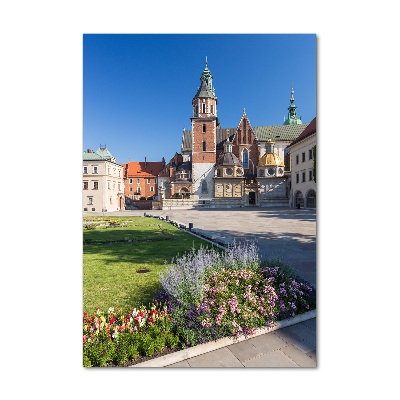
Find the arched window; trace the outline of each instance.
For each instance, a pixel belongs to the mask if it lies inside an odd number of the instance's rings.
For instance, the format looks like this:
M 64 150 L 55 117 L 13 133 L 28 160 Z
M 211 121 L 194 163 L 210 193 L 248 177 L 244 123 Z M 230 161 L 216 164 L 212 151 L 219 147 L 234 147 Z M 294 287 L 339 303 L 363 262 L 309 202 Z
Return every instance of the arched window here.
M 249 168 L 249 164 L 248 151 L 247 149 L 243 149 L 242 154 L 242 164 L 244 169 L 248 169 Z
M 208 193 L 207 181 L 206 180 L 202 180 L 201 187 L 201 192 L 204 193 Z

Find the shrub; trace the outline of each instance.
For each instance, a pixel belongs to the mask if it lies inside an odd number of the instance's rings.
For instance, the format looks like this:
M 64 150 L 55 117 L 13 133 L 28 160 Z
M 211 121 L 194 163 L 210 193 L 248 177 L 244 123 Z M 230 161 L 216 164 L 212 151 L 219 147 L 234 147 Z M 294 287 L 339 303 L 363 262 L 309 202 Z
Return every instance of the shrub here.
M 316 307 L 316 295 L 315 288 L 297 276 L 292 268 L 281 260 L 269 260 L 263 263 L 262 272 L 267 281 L 275 288 L 279 299 L 278 304 L 278 319 L 280 320 L 300 314 Z
M 224 330 L 231 335 L 249 334 L 253 332 L 255 328 L 265 326 L 272 326 L 275 319 L 277 309 L 276 305 L 278 298 L 274 288 L 264 278 L 261 271 L 255 271 L 251 268 L 235 269 L 223 269 L 215 272 L 208 277 L 204 290 L 204 299 L 198 308 L 202 313 L 200 318 L 202 326 L 206 327 L 219 326 L 224 327 Z
M 168 294 L 172 298 L 178 303 L 185 305 L 193 303 L 197 303 L 201 301 L 203 290 L 205 273 L 207 269 L 211 268 L 218 263 L 219 255 L 214 249 L 201 248 L 197 251 L 193 248 L 191 252 L 172 260 L 172 264 L 168 270 L 164 273 L 160 274 L 160 282 L 163 288 Z
M 206 276 L 216 270 L 223 268 L 237 269 L 244 268 L 256 269 L 259 268 L 260 262 L 258 255 L 257 245 L 253 242 L 243 244 L 235 242 L 226 252 L 217 251 L 214 247 L 210 249 L 202 247 L 198 250 L 194 249 L 185 255 L 172 260 L 170 268 L 164 273 L 160 275 L 160 281 L 163 288 L 176 302 L 182 305 L 197 304 L 202 301 L 204 284 Z

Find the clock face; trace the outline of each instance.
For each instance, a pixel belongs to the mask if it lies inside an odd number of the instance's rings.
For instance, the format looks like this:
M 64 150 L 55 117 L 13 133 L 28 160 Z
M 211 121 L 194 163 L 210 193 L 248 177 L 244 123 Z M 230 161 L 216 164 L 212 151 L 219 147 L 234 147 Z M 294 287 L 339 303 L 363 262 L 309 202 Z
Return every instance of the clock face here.
M 239 168 L 236 170 L 236 174 L 239 176 L 242 176 L 243 173 L 241 168 Z
M 232 171 L 233 172 L 231 168 L 227 168 L 226 170 L 226 174 L 228 175 L 232 175 Z
M 284 173 L 283 168 L 279 168 L 278 171 L 278 173 L 282 175 Z
M 269 169 L 268 167 L 268 173 L 269 175 L 273 175 L 275 172 L 275 168 L 270 167 Z

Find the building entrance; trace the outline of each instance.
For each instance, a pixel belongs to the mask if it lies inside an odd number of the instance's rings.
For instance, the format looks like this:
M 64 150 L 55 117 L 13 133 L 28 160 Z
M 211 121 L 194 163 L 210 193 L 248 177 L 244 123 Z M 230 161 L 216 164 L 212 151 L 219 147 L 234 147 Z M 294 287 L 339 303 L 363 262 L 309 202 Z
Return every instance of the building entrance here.
M 249 192 L 249 205 L 255 205 L 255 192 Z

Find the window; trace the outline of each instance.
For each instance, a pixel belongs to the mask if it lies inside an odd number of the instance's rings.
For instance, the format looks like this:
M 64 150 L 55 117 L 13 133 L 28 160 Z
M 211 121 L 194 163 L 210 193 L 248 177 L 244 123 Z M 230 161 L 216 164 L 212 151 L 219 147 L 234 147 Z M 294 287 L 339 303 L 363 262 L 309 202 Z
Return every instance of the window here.
M 133 183 L 133 179 L 131 177 L 129 180 L 130 185 L 131 184 Z
M 313 179 L 313 171 L 311 170 L 309 170 L 309 181 L 312 181 Z
M 129 191 L 132 191 L 132 187 L 131 188 L 130 186 Z
M 93 188 L 94 190 L 98 190 L 98 183 L 99 182 L 95 181 L 93 183 Z
M 201 192 L 204 193 L 208 193 L 207 182 L 206 180 L 203 180 L 201 186 Z
M 205 152 L 206 150 L 206 141 L 203 141 L 202 144 L 202 151 Z
M 112 204 L 112 197 L 110 197 L 110 204 Z
M 211 105 L 211 112 L 213 115 L 214 111 L 214 107 L 215 106 Z
M 93 197 L 88 197 L 88 205 L 92 205 L 93 203 Z
M 205 133 L 206 133 L 206 124 L 203 124 L 202 127 L 202 132 Z
M 244 169 L 248 169 L 249 167 L 249 162 L 248 151 L 247 149 L 243 149 L 242 154 L 242 164 Z
M 122 190 L 121 189 L 120 183 L 118 183 L 118 191 Z
M 137 179 L 137 184 L 140 184 L 140 178 Z
M 149 179 L 151 178 L 147 178 L 147 182 L 149 185 L 151 180 Z
M 296 173 L 296 183 L 299 183 L 299 175 L 300 174 Z
M 305 152 L 303 152 L 302 155 L 302 162 L 305 162 Z
M 313 152 L 312 149 L 309 149 L 309 160 L 311 160 L 313 158 L 312 155 Z
M 299 156 L 297 153 L 296 158 L 296 164 L 299 164 Z
M 302 172 L 302 182 L 305 182 L 306 180 L 306 173 L 304 172 Z
M 141 188 L 139 187 L 137 187 L 137 193 L 141 194 L 139 193 L 141 193 Z
M 150 188 L 150 192 L 154 192 L 154 188 L 152 185 Z
M 93 173 L 96 174 L 98 173 L 98 168 L 99 167 L 95 166 L 93 168 Z
M 202 113 L 206 113 L 206 106 L 204 102 L 202 105 Z
M 84 190 L 88 190 L 88 183 L 89 182 L 85 181 L 83 183 L 83 188 Z
M 86 174 L 88 173 L 88 169 L 87 166 L 84 166 L 83 169 L 83 173 Z

